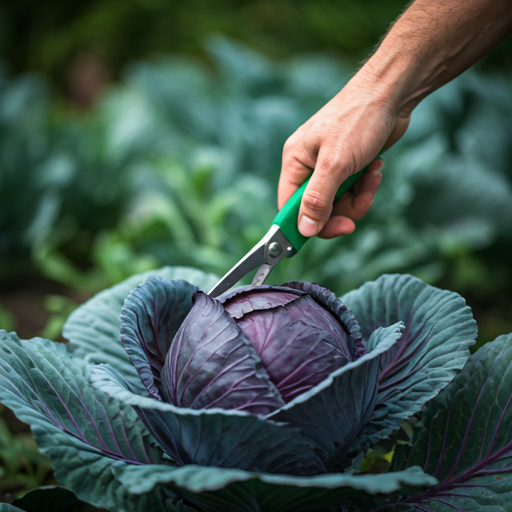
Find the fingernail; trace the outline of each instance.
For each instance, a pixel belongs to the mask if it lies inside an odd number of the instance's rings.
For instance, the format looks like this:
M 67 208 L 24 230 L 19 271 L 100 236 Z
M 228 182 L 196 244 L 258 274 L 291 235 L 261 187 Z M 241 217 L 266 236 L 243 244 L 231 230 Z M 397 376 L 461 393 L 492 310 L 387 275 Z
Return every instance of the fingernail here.
M 318 228 L 318 222 L 312 219 L 305 215 L 301 216 L 298 226 L 300 232 L 303 236 L 310 237 L 316 235 Z

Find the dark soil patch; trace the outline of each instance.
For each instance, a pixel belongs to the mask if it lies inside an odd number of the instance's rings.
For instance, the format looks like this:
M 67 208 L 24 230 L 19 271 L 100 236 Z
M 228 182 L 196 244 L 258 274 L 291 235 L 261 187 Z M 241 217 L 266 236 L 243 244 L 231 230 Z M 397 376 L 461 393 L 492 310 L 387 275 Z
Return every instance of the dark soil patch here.
M 89 298 L 89 295 L 73 290 L 54 282 L 39 279 L 39 280 L 22 281 L 12 285 L 6 289 L 0 289 L 0 303 L 4 309 L 8 311 L 12 316 L 13 322 L 12 330 L 16 331 L 19 337 L 23 339 L 29 339 L 39 335 L 41 330 L 45 327 L 51 315 L 46 309 L 44 305 L 45 298 L 49 295 L 61 295 L 71 299 L 78 303 L 82 303 Z M 0 328 L 5 328 L 1 324 Z

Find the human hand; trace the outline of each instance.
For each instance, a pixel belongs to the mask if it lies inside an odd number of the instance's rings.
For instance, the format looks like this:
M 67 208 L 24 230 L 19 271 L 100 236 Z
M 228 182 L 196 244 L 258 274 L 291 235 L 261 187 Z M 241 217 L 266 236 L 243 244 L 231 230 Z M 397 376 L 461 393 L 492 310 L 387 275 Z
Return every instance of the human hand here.
M 316 235 L 329 238 L 352 232 L 356 228 L 353 221 L 363 218 L 370 207 L 379 184 L 381 163 L 372 163 L 366 173 L 359 179 L 352 192 L 347 193 L 332 207 L 335 194 L 343 181 L 372 161 L 382 148 L 386 149 L 400 139 L 408 127 L 411 112 L 422 99 L 457 76 L 480 59 L 512 33 L 512 5 L 510 0 L 470 0 L 463 2 L 456 0 L 415 0 L 395 22 L 375 53 L 345 87 L 326 105 L 294 133 L 285 144 L 278 193 L 278 205 L 280 209 L 297 188 L 313 173 L 304 193 L 299 214 L 298 228 L 303 235 L 309 237 Z
M 281 173 L 278 192 L 278 207 L 282 207 L 295 191 L 315 169 L 303 195 L 298 222 L 299 232 L 308 237 L 317 235 L 323 238 L 332 238 L 353 232 L 355 228 L 354 221 L 362 219 L 369 210 L 381 181 L 382 159 L 375 160 L 355 185 L 353 190 L 346 193 L 333 205 L 334 197 L 339 187 L 346 178 L 360 170 L 375 158 L 382 148 L 386 149 L 395 143 L 405 132 L 409 124 L 410 114 L 399 115 L 392 100 L 381 90 L 372 87 L 361 71 L 328 103 L 293 134 L 287 141 L 284 147 Z

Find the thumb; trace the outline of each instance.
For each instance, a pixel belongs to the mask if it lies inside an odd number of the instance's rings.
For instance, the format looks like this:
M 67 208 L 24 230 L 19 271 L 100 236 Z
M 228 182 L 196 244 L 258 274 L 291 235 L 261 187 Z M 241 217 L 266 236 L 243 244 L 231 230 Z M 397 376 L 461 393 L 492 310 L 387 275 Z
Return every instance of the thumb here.
M 321 150 L 318 158 L 317 165 L 304 192 L 299 213 L 298 228 L 301 234 L 307 237 L 314 236 L 319 233 L 327 222 L 331 214 L 333 206 L 335 195 L 341 183 L 354 172 L 354 164 L 339 154 L 335 155 L 330 155 L 325 153 Z

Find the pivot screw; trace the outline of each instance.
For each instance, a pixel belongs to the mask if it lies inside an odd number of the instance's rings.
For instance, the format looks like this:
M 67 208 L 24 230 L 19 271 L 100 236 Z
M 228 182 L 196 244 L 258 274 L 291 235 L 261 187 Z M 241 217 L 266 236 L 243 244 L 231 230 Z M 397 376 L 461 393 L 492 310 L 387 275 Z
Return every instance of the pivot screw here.
M 271 257 L 275 257 L 279 256 L 282 250 L 282 249 L 281 245 L 277 242 L 272 242 L 269 246 L 268 252 Z

